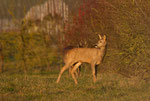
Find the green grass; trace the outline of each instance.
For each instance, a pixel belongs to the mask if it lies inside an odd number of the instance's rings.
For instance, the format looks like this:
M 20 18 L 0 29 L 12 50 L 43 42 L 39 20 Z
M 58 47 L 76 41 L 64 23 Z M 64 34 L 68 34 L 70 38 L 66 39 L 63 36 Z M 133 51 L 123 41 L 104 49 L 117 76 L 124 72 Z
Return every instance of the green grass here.
M 80 77 L 78 79 L 78 85 L 75 85 L 72 78 L 68 74 L 67 72 L 63 74 L 59 84 L 56 84 L 55 82 L 57 78 L 58 74 L 58 72 L 49 72 L 47 73 L 36 73 L 24 75 L 25 74 L 10 74 L 8 73 L 0 74 L 0 101 L 150 101 L 150 83 L 144 81 L 137 78 L 126 78 L 118 74 L 108 73 L 98 74 L 98 79 L 95 85 L 92 81 L 92 77 L 90 72 L 82 72 Z

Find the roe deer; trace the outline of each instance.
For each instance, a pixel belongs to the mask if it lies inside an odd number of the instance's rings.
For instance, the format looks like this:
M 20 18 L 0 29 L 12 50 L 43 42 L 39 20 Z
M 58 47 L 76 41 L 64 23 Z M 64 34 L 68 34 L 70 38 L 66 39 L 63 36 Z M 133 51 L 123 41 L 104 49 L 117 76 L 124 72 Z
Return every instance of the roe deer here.
M 58 77 L 56 82 L 58 83 L 60 80 L 61 76 L 66 69 L 71 68 L 72 68 L 71 73 L 72 77 L 74 80 L 75 84 L 77 84 L 77 81 L 75 77 L 74 73 L 78 67 L 83 63 L 81 62 L 85 62 L 91 64 L 93 79 L 94 82 L 96 82 L 96 76 L 95 65 L 96 65 L 100 64 L 103 58 L 105 52 L 106 42 L 106 37 L 104 34 L 103 39 L 99 34 L 99 40 L 97 44 L 97 47 L 95 48 L 75 48 L 68 50 L 69 51 L 65 54 L 64 59 L 65 65 L 61 70 Z

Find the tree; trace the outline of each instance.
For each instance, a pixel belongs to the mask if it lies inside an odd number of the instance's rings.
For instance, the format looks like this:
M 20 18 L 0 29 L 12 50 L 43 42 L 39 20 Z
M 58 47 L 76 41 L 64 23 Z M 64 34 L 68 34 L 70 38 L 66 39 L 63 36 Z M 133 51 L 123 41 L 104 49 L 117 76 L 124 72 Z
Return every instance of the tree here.
M 82 5 L 78 8 L 78 13 L 74 16 L 71 24 L 68 24 L 67 29 L 65 33 L 65 46 L 76 46 L 76 47 L 81 44 L 85 47 L 93 47 L 97 40 L 96 39 L 96 34 L 106 34 L 107 38 L 108 48 L 106 57 L 104 61 L 105 62 L 105 66 L 112 70 L 116 70 L 118 72 L 126 72 L 126 74 L 131 74 L 135 75 L 139 72 L 136 72 L 143 69 L 149 70 L 148 68 L 150 61 L 148 57 L 150 55 L 149 52 L 149 47 L 150 49 L 148 42 L 150 42 L 150 39 L 148 38 L 150 30 L 150 26 L 149 23 L 150 19 L 149 10 L 150 4 L 149 0 L 142 1 L 140 0 L 134 0 L 134 2 L 130 0 L 126 0 L 122 1 L 118 0 L 113 1 L 103 0 L 86 0 L 86 2 L 84 1 Z
M 3 70 L 4 64 L 4 59 L 2 50 L 2 46 L 0 42 L 0 73 L 2 73 L 4 69 Z

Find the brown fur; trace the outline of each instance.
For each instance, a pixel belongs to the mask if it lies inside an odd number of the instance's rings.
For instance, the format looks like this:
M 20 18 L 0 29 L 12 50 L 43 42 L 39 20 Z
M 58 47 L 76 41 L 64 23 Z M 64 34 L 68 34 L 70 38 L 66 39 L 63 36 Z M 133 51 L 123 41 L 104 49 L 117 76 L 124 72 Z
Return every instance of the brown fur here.
M 63 72 L 67 69 L 72 67 L 71 73 L 72 77 L 74 80 L 75 84 L 77 84 L 77 81 L 75 77 L 74 73 L 78 67 L 83 63 L 81 62 L 85 62 L 91 64 L 92 71 L 93 77 L 94 82 L 96 82 L 96 78 L 95 65 L 96 65 L 100 64 L 103 58 L 105 52 L 106 42 L 106 38 L 105 34 L 103 38 L 101 38 L 100 34 L 99 36 L 100 40 L 98 41 L 97 48 L 75 48 L 68 50 L 64 57 L 65 66 L 62 68 L 59 74 L 57 81 L 57 84 L 60 80 L 60 78 Z

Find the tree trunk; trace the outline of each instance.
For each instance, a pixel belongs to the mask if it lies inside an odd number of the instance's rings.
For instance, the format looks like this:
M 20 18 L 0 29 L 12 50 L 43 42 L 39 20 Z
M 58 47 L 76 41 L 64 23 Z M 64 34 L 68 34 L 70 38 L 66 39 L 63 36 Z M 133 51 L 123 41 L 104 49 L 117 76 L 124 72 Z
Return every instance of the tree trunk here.
M 4 59 L 2 51 L 2 47 L 0 43 L 0 73 L 2 73 L 4 69 Z
M 21 34 L 22 46 L 22 55 L 23 65 L 24 73 L 28 72 L 27 71 L 26 61 L 25 56 L 25 48 L 26 48 L 25 44 L 25 40 L 22 32 Z
M 26 61 L 25 54 L 26 47 L 24 35 L 26 34 L 26 30 L 27 28 L 26 23 L 28 22 L 25 21 L 23 22 L 22 23 L 21 30 L 20 31 L 20 35 L 22 43 L 22 48 L 21 46 L 22 52 L 22 54 L 21 54 L 23 62 L 23 68 L 25 74 L 27 71 Z

